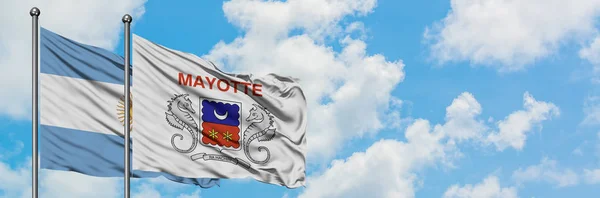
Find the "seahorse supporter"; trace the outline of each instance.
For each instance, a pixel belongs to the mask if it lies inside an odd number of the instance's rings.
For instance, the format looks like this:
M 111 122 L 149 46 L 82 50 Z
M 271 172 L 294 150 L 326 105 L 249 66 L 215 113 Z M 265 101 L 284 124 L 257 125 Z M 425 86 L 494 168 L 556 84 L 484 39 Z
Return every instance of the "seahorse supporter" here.
M 178 73 L 178 83 L 181 85 L 193 87 L 201 87 L 205 89 L 218 90 L 224 92 L 233 91 L 231 92 L 238 93 L 238 86 L 244 86 L 244 93 L 248 95 L 248 91 L 250 90 L 254 96 L 262 96 L 262 84 L 254 84 L 246 82 L 231 81 L 224 79 L 219 79 L 212 77 L 206 77 L 198 76 L 194 76 L 190 74 Z

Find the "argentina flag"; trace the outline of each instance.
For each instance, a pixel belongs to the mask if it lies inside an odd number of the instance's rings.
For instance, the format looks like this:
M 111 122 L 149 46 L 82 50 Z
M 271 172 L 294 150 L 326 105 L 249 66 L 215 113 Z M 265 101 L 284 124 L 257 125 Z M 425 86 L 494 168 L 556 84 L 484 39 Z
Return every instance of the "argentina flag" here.
M 124 169 L 124 103 L 123 99 L 124 81 L 124 59 L 120 56 L 106 50 L 97 47 L 81 44 L 61 36 L 46 29 L 40 27 L 40 73 L 39 77 L 40 87 L 40 168 L 55 170 L 73 171 L 83 174 L 100 177 L 123 177 Z M 179 177 L 156 171 L 146 171 L 132 170 L 132 177 L 141 178 L 163 176 L 171 180 L 182 183 L 194 184 L 204 188 L 208 188 L 219 184 L 219 179 L 204 178 L 196 179 Z M 132 120 L 132 133 L 138 132 Z M 135 144 L 135 140 L 130 143 Z M 132 112 L 131 117 L 135 116 Z

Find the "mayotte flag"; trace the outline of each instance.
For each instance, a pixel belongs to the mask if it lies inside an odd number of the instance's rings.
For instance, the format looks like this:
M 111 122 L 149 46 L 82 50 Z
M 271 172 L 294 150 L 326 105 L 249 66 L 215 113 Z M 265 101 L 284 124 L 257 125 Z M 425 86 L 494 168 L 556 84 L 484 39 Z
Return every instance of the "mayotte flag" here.
M 247 74 L 230 74 L 222 72 L 212 63 L 192 54 L 171 49 L 157 44 L 133 34 L 133 78 L 135 82 L 132 88 L 136 131 L 132 133 L 133 143 L 133 168 L 146 171 L 162 171 L 177 176 L 189 178 L 246 178 L 250 177 L 262 182 L 281 185 L 291 188 L 304 187 L 306 165 L 305 161 L 306 145 L 307 106 L 303 92 L 295 78 L 272 74 L 257 77 Z

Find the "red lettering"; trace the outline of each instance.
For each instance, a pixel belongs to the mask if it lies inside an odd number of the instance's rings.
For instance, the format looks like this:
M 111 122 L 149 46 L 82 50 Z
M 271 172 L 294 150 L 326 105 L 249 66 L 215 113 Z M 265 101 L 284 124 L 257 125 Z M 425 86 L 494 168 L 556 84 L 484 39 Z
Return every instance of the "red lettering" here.
M 234 85 L 233 84 L 234 89 L 234 93 L 237 93 L 237 88 L 240 83 L 241 82 L 233 81 L 232 81 Z
M 253 84 L 252 91 L 253 91 L 253 95 L 258 96 L 262 96 L 262 94 L 258 93 L 256 93 L 262 91 L 261 89 L 262 85 L 260 84 Z
M 194 86 L 195 88 L 198 84 L 199 85 L 203 88 L 205 88 L 203 81 L 201 77 L 202 76 L 197 76 L 196 79 Z
M 216 79 L 214 78 L 212 78 L 212 82 L 209 77 L 206 77 L 206 79 L 209 84 L 209 89 L 212 89 L 214 83 Z
M 184 75 L 183 73 L 179 73 L 178 78 L 180 86 L 181 85 L 192 86 L 192 80 L 193 78 L 191 74 L 188 74 L 184 79 Z
M 248 90 L 248 86 L 249 86 L 252 84 L 245 82 L 239 82 L 245 86 L 245 90 L 244 92 L 246 95 Z
M 217 83 L 217 85 L 218 89 L 224 92 L 228 90 L 230 86 L 228 82 L 226 80 L 220 79 L 219 79 Z M 222 89 L 224 88 L 221 88 L 221 84 L 224 84 L 221 82 L 225 82 L 226 88 Z
M 222 92 L 226 92 L 232 87 L 234 93 L 237 93 L 240 84 L 244 86 L 244 94 L 248 94 L 249 89 L 251 89 L 253 96 L 262 96 L 262 84 L 254 84 L 246 82 L 231 81 L 224 79 L 218 79 L 214 77 L 210 77 L 206 76 L 205 79 L 208 85 L 208 88 L 212 90 L 214 86 L 215 87 Z M 203 88 L 206 88 L 204 80 L 201 76 L 196 76 L 194 81 L 194 77 L 190 74 L 178 73 L 178 84 L 185 86 L 195 87 L 199 86 Z

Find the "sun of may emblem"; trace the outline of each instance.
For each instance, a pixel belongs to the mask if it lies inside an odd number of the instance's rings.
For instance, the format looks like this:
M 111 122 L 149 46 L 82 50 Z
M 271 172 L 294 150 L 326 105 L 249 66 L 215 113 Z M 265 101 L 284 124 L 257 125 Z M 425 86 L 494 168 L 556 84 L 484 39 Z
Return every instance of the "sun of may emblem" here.
M 117 115 L 119 120 L 124 127 L 125 115 L 125 109 L 124 96 L 122 96 L 118 102 L 117 107 Z M 132 116 L 133 118 L 133 112 L 132 110 L 133 106 L 133 101 L 132 103 L 133 97 L 134 96 L 130 95 L 130 106 L 129 110 L 130 114 L 130 130 L 132 130 L 133 125 L 133 121 Z

